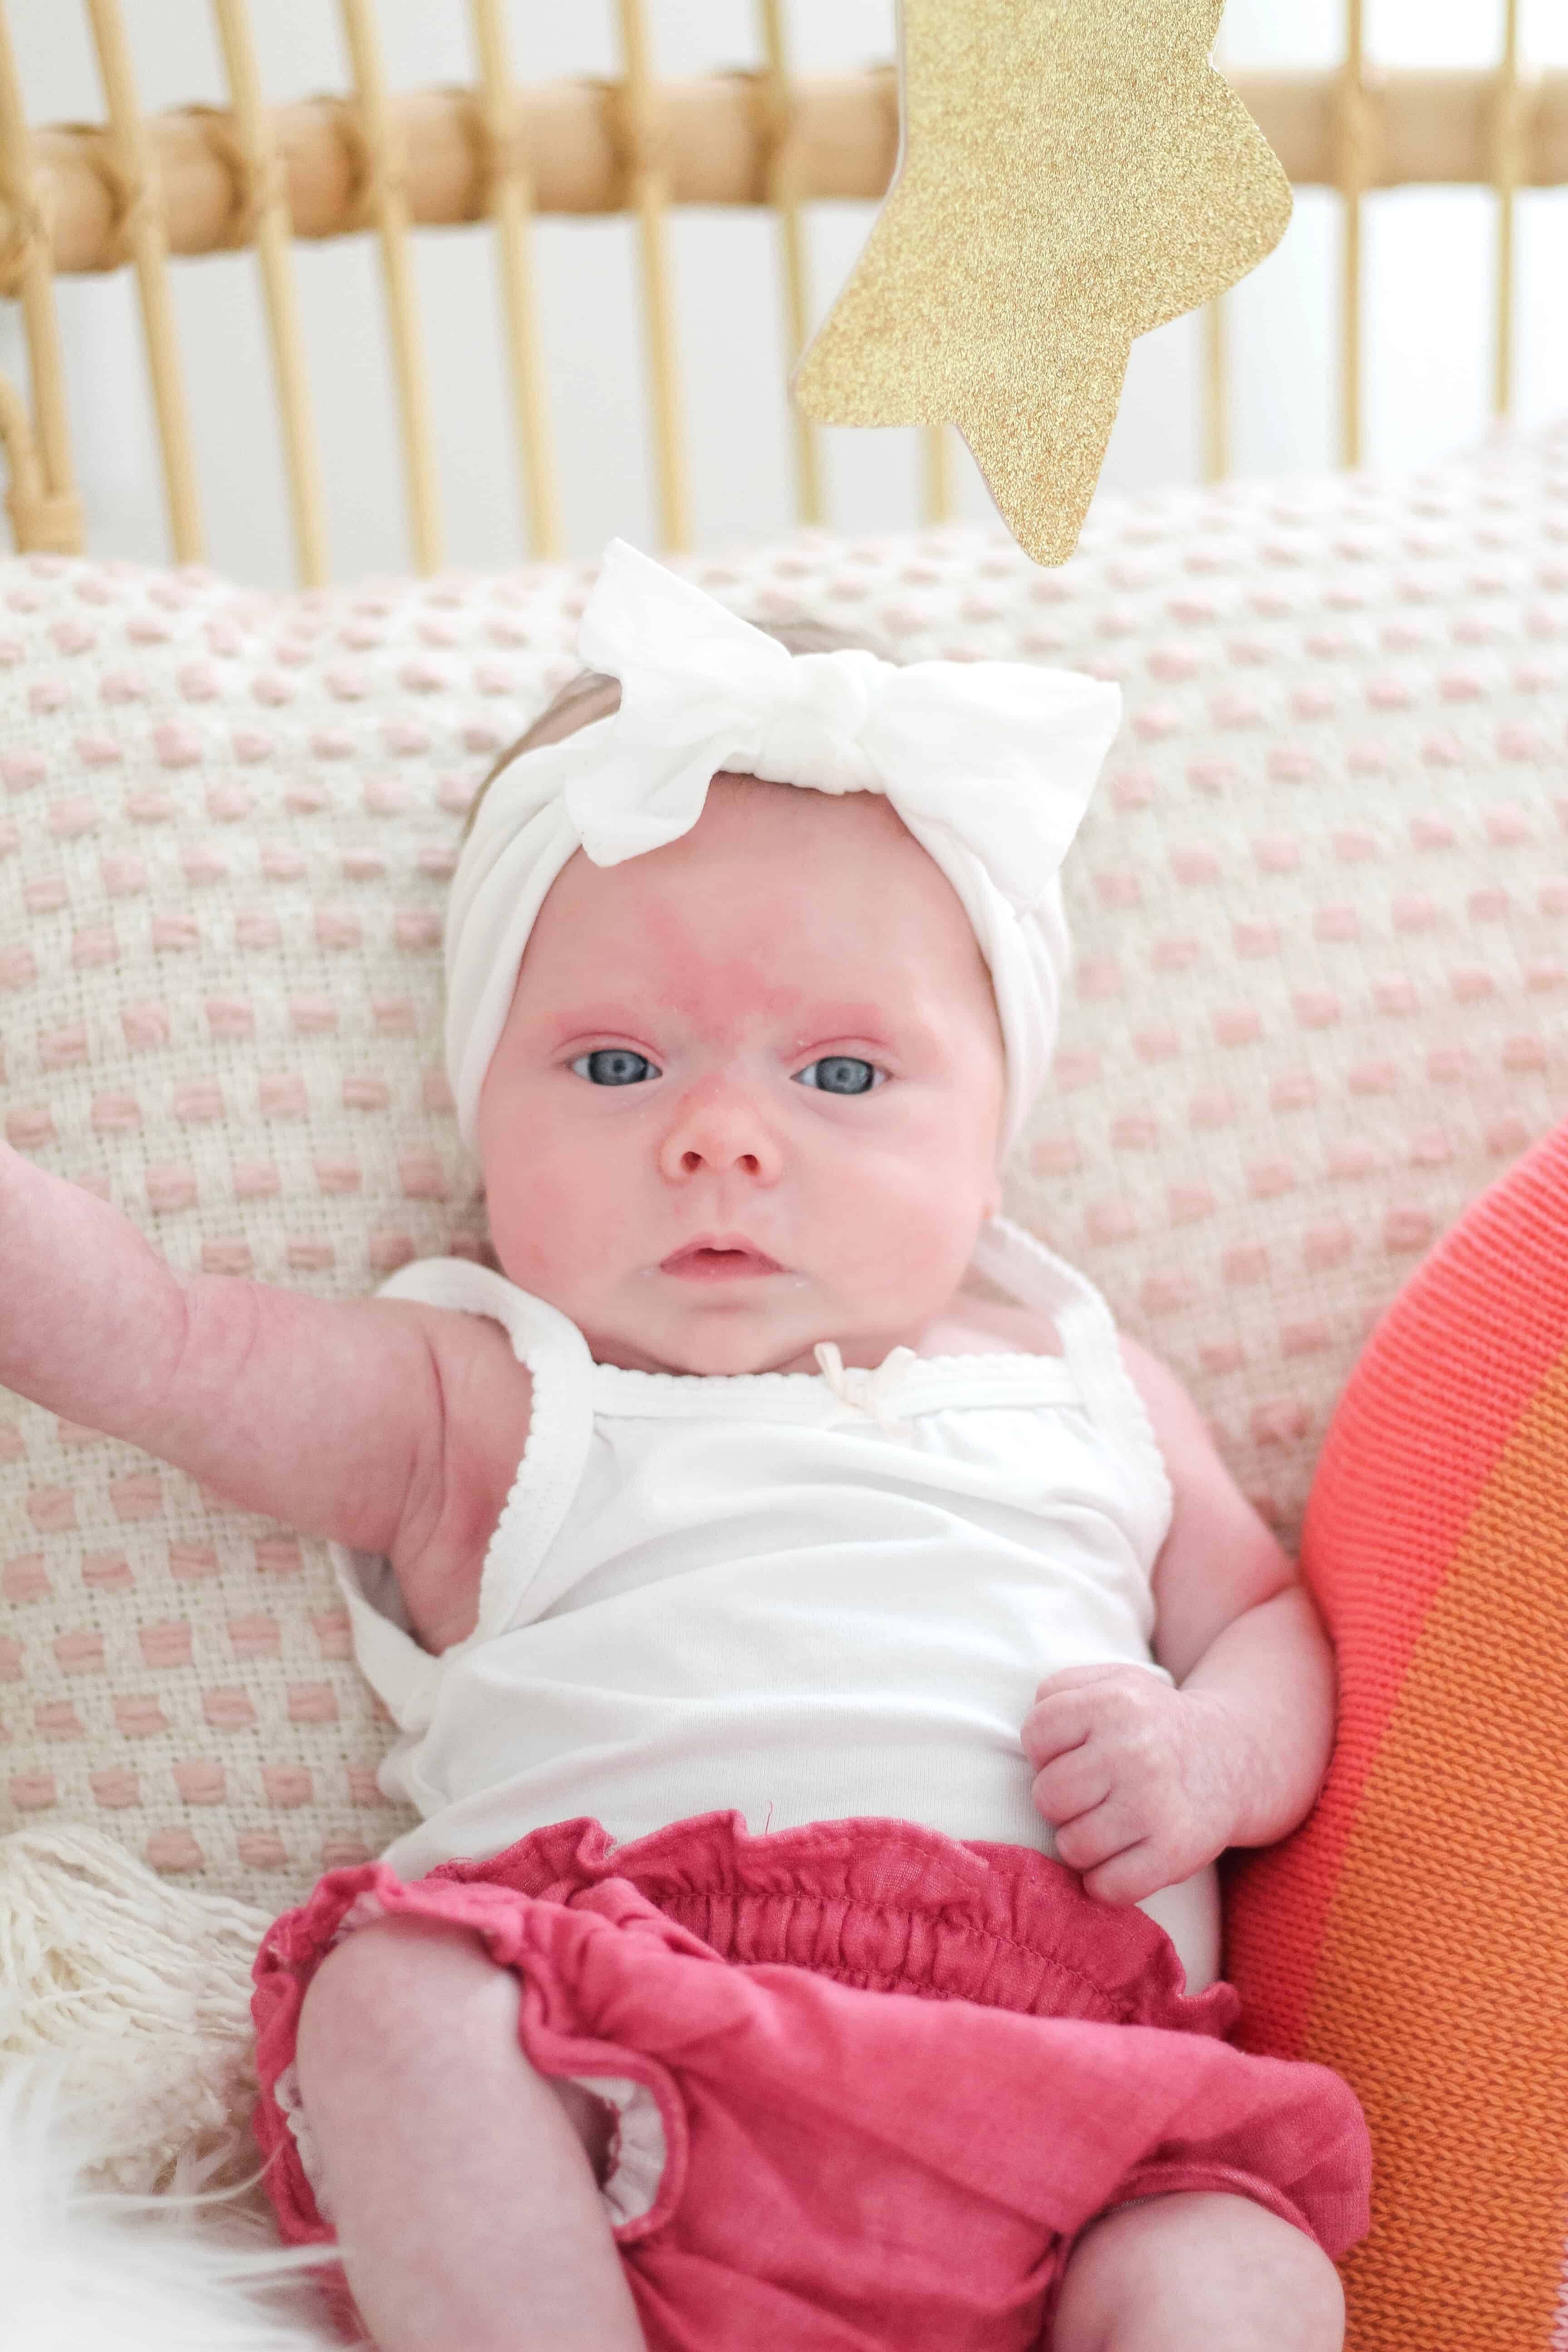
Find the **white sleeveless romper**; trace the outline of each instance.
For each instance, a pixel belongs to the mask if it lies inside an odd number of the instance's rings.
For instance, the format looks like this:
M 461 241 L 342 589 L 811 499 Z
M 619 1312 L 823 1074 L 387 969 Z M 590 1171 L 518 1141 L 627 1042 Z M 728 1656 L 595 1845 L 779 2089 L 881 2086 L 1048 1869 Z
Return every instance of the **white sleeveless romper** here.
M 522 1462 L 486 1552 L 475 1631 L 437 1657 L 413 1640 L 387 1562 L 332 1546 L 361 1666 L 399 1727 L 380 1784 L 424 1817 L 384 1857 L 406 1880 L 456 1857 L 486 1858 L 551 1822 L 592 1816 L 620 1843 L 698 1813 L 734 1809 L 753 1835 L 816 1821 L 872 1816 L 913 1821 L 953 1837 L 1053 1849 L 1052 1832 L 1034 1809 L 1019 1731 L 1041 1679 L 1069 1665 L 1123 1661 L 1173 1680 L 1152 1659 L 1151 1571 L 1171 1519 L 1172 1490 L 1141 1398 L 1122 1366 L 1109 1307 L 1087 1280 L 1017 1227 L 995 1218 L 981 1232 L 973 1265 L 1015 1299 L 1054 1318 L 1063 1356 L 992 1353 L 889 1362 L 875 1371 L 685 1377 L 596 1364 L 571 1319 L 491 1271 L 462 1259 L 423 1260 L 397 1271 L 377 1294 L 487 1315 L 502 1324 L 532 1379 L 531 1421 Z M 1219 1974 L 1218 1886 L 1212 1865 L 1142 1905 L 1173 1937 L 1194 1994 Z

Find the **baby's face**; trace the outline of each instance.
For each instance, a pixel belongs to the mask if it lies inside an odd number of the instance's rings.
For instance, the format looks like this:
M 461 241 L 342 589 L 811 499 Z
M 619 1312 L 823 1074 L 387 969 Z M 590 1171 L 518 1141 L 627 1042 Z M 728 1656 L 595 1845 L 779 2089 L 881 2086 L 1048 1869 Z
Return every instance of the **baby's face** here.
M 954 892 L 882 796 L 859 792 L 840 797 L 721 774 L 695 828 L 672 844 L 603 869 L 577 852 L 551 888 L 525 950 L 510 1012 L 481 1091 L 477 1123 L 492 1239 L 507 1277 L 569 1315 L 599 1360 L 636 1369 L 711 1374 L 814 1369 L 813 1344 L 833 1339 L 849 1363 L 877 1363 L 891 1346 L 912 1342 L 960 1285 L 981 1223 L 996 1209 L 1004 1055 L 988 972 Z

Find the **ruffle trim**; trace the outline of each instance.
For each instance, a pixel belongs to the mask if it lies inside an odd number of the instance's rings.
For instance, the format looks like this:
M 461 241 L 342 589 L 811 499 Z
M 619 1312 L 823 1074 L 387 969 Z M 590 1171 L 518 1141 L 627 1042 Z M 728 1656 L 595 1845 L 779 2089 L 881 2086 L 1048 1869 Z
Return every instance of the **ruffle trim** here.
M 600 2192 L 614 2228 L 622 2228 L 648 2213 L 657 2200 L 668 2161 L 668 2139 L 658 2102 L 646 2084 L 623 2076 L 566 2076 L 615 2110 L 616 2120 L 607 2175 Z
M 1138 1906 L 1110 1907 L 1087 1895 L 1079 1874 L 1037 1848 L 953 1839 L 913 1822 L 876 1817 L 812 1823 L 753 1838 L 738 1811 L 698 1815 L 616 1847 L 600 1822 L 581 1819 L 548 1826 L 490 1858 L 439 1864 L 426 1883 L 487 1884 L 569 1906 L 607 1881 L 624 1881 L 674 1925 L 731 1963 L 795 1965 L 853 1985 L 1006 2007 L 1024 2014 L 1142 2024 L 1226 2036 L 1239 2013 L 1239 1996 L 1224 1979 L 1189 1996 L 1182 1959 L 1166 1932 Z

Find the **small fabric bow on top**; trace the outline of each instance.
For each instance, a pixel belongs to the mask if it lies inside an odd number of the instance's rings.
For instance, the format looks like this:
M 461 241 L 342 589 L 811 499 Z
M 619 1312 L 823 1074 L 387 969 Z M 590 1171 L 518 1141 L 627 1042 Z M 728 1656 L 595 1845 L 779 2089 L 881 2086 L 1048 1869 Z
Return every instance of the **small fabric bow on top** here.
M 889 1432 L 902 1426 L 892 1410 L 892 1402 L 910 1368 L 920 1360 L 915 1349 L 898 1346 L 874 1368 L 845 1367 L 837 1343 L 825 1342 L 815 1345 L 814 1354 L 823 1378 L 842 1404 L 864 1412 Z
M 620 709 L 562 740 L 520 755 L 490 784 L 454 875 L 447 918 L 447 1061 L 462 1135 L 472 1147 L 480 1087 L 506 1019 L 524 945 L 550 885 L 576 849 L 606 866 L 676 841 L 699 821 L 712 775 L 725 769 L 823 793 L 881 792 L 951 882 L 971 921 L 993 977 L 1007 1060 L 1006 1143 L 1016 1139 L 1047 1072 L 1070 951 L 1057 877 L 1121 715 L 1117 688 L 1076 673 L 1016 663 L 930 661 L 900 667 L 858 650 L 798 656 L 618 539 L 610 542 L 583 617 L 577 648 L 585 666 L 621 681 Z

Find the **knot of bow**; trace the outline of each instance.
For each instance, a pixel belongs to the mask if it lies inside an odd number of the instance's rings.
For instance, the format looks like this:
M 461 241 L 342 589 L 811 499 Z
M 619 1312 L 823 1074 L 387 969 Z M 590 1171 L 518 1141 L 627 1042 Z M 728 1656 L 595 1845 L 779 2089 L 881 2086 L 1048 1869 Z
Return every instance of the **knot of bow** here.
M 902 1383 L 909 1367 L 918 1360 L 916 1350 L 904 1346 L 894 1348 L 877 1368 L 845 1367 L 837 1343 L 826 1342 L 815 1345 L 814 1353 L 826 1381 L 843 1403 L 863 1412 L 889 1430 L 900 1425 L 890 1408 L 890 1398 Z

